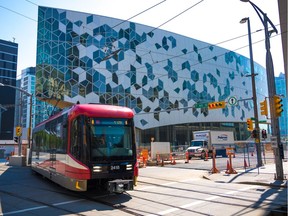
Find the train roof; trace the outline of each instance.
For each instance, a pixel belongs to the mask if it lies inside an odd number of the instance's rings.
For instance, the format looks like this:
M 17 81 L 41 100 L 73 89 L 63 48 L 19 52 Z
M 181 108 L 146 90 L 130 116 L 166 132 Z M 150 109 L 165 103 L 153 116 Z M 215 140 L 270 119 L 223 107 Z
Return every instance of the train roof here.
M 98 104 L 76 104 L 68 111 L 71 118 L 76 117 L 73 115 L 86 115 L 90 117 L 97 117 L 110 118 L 108 117 L 115 118 L 132 118 L 134 117 L 134 113 L 130 108 L 112 105 Z
M 48 119 L 38 124 L 36 127 L 38 127 L 42 125 L 67 113 L 68 113 L 68 117 L 69 119 L 74 118 L 80 115 L 85 115 L 90 117 L 109 118 L 132 118 L 134 117 L 134 113 L 130 108 L 126 107 L 112 105 L 98 104 L 76 104 L 71 107 L 67 108 L 52 116 Z

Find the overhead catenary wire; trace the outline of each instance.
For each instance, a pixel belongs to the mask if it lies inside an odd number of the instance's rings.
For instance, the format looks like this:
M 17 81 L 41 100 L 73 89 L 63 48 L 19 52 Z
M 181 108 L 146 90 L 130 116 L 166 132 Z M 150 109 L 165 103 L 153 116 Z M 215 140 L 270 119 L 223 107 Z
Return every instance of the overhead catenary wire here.
M 204 0 L 202 0 L 186 9 L 162 24 L 152 30 L 153 31 L 158 28 L 162 26 L 171 21 L 177 17 L 181 15 L 185 12 L 196 6 L 198 4 L 202 2 Z M 198 49 L 198 50 L 202 50 L 211 46 L 216 46 L 221 44 L 224 43 L 246 36 L 248 34 L 244 35 L 243 35 L 230 39 L 217 43 L 213 45 L 209 45 L 209 46 Z M 166 61 L 170 59 L 183 57 L 188 54 L 194 52 L 192 51 L 185 54 L 175 55 L 160 61 L 154 62 L 156 64 Z M 121 22 L 115 26 L 113 27 L 115 27 L 141 14 L 150 9 L 151 9 L 157 5 L 158 5 L 164 2 L 164 1 L 161 2 L 139 13 L 128 19 Z M 30 18 L 25 15 L 22 15 L 22 14 L 4 7 L 4 8 L 9 10 L 10 11 L 29 19 L 38 22 L 34 19 Z M 243 46 L 234 50 L 233 51 L 239 50 L 248 46 Z M 38 6 L 38 5 L 32 2 L 33 1 L 26 0 L 26 1 Z M 208 62 L 212 58 L 201 61 L 203 62 Z M 192 65 L 191 65 L 192 67 L 200 63 L 196 63 Z M 151 56 L 151 51 L 152 53 L 156 53 L 150 50 L 149 52 Z M 137 68 L 137 71 L 140 71 L 141 68 Z M 218 57 L 224 55 L 225 53 L 221 55 L 218 55 Z M 126 72 L 125 73 L 130 70 L 122 70 Z M 257 43 L 258 42 L 254 42 L 253 44 Z M 257 41 L 260 42 L 262 41 Z M 166 55 L 168 54 L 163 54 Z M 95 66 L 94 64 L 93 67 Z M 176 70 L 179 71 L 181 70 Z M 119 75 L 121 75 L 120 73 Z
M 152 30 L 153 31 L 176 18 L 177 17 L 181 15 L 197 5 L 203 1 L 205 0 L 203 0 L 191 6 L 185 10 L 179 13 L 172 18 L 167 21 L 166 21 L 157 27 Z M 247 36 L 247 34 L 239 36 L 233 38 L 222 41 L 215 44 L 209 44 L 208 46 L 200 48 L 199 50 L 202 50 L 210 47 L 211 46 L 217 46 L 221 44 L 235 40 L 242 37 Z M 139 15 L 144 13 L 158 5 L 163 3 L 164 1 L 161 2 L 156 4 L 147 9 L 146 9 L 139 13 L 133 16 L 128 19 L 123 21 L 116 25 L 114 27 L 119 25 Z M 37 22 L 38 21 L 34 19 L 22 14 L 5 7 L 3 7 L 3 8 L 22 16 L 29 19 Z M 171 59 L 187 55 L 188 54 L 193 52 L 195 51 L 190 51 L 185 54 L 181 53 L 180 55 L 174 55 L 170 57 L 169 57 L 170 60 Z M 40 6 L 35 3 L 29 0 L 25 0 L 33 5 Z M 230 51 L 235 51 L 246 47 L 248 46 L 245 46 L 238 48 L 236 50 L 232 50 Z M 153 53 L 157 53 L 150 50 L 149 49 L 150 54 Z M 165 61 L 169 59 L 167 58 L 161 61 Z M 252 44 L 256 44 L 258 42 L 255 42 Z M 61 42 L 58 39 L 57 42 Z M 257 32 L 253 32 L 252 34 L 253 34 Z M 63 42 L 65 42 L 66 41 L 61 41 Z M 54 41 L 52 40 L 51 40 L 49 41 Z M 163 55 L 168 55 L 166 54 L 165 54 Z M 159 63 L 159 62 L 160 61 L 156 62 Z M 1 5 L 0 7 L 2 7 Z M 94 64 L 93 66 L 95 66 Z

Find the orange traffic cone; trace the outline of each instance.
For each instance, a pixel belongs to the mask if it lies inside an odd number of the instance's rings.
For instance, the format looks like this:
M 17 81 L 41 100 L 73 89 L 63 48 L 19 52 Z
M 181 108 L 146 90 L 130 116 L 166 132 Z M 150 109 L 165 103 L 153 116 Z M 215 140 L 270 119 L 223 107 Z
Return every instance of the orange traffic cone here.
M 186 158 L 185 163 L 189 163 L 189 152 L 187 150 L 185 154 Z
M 173 155 L 171 164 L 174 165 L 176 164 L 175 157 Z

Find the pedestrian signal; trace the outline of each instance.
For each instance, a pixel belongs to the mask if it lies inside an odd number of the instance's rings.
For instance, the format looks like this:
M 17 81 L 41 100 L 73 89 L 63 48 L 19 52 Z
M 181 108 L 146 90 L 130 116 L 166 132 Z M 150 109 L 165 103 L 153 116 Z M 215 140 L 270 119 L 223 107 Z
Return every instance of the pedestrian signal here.
M 250 119 L 247 119 L 246 123 L 247 121 L 247 130 L 249 131 L 253 131 L 253 124 L 252 119 L 248 118 Z
M 274 99 L 275 113 L 276 117 L 281 117 L 281 115 L 283 111 L 282 99 L 278 96 L 276 95 L 272 98 Z
M 226 106 L 226 102 L 225 101 L 221 101 L 219 102 L 214 102 L 208 103 L 208 109 L 216 109 L 225 108 Z
M 268 111 L 266 98 L 264 101 L 260 102 L 261 115 L 269 116 L 268 115 Z
M 265 129 L 263 129 L 261 133 L 262 133 L 262 138 L 265 139 L 267 138 L 267 133 Z

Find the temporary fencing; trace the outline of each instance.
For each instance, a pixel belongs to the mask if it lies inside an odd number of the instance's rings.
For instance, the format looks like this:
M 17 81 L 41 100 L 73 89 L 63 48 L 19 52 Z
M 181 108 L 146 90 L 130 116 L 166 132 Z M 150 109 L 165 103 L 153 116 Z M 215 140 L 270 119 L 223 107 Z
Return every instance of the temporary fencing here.
M 160 166 L 165 164 L 166 165 L 176 165 L 180 164 L 189 163 L 189 168 L 201 169 L 205 170 L 213 171 L 220 170 L 229 170 L 230 167 L 227 169 L 227 162 L 228 156 L 224 157 L 220 156 L 215 156 L 215 164 L 213 169 L 213 159 L 211 163 L 203 162 L 203 159 L 192 157 L 189 161 L 189 154 L 186 150 L 186 146 L 171 147 L 171 154 L 163 155 L 165 154 L 159 154 L 152 160 L 149 155 L 149 150 L 147 150 L 148 154 L 147 165 L 156 165 Z M 257 168 L 257 154 L 256 147 L 255 143 L 246 143 L 242 144 L 236 144 L 231 160 L 233 164 L 233 169 L 250 169 Z M 275 163 L 274 153 L 272 148 L 270 144 L 265 143 L 261 143 L 261 159 L 263 162 L 263 164 Z M 287 145 L 285 145 L 284 150 L 284 160 L 287 160 Z M 209 159 L 211 158 L 210 152 L 208 153 Z M 141 159 L 140 164 L 141 166 Z M 202 161 L 203 163 L 199 162 Z M 144 162 L 143 165 L 144 168 Z M 230 166 L 229 160 L 229 165 Z

